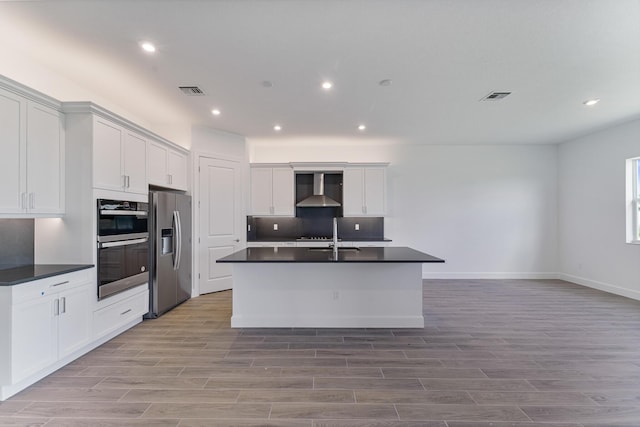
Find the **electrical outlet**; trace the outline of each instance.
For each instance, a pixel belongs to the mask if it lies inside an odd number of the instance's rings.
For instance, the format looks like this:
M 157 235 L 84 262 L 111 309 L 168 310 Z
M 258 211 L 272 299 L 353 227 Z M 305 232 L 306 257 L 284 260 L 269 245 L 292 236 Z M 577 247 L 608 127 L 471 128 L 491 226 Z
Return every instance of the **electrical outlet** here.
M 278 230 L 278 225 L 279 224 L 275 223 L 273 225 L 273 230 L 276 231 Z
M 355 226 L 355 230 L 358 231 L 360 230 L 360 227 L 358 223 L 356 223 Z

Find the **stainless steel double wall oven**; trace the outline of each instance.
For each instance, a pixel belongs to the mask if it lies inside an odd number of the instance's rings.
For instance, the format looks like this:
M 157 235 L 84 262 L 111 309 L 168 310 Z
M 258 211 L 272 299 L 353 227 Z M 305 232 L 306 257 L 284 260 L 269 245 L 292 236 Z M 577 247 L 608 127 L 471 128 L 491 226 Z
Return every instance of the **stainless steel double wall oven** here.
M 149 234 L 148 225 L 149 207 L 148 203 L 129 201 L 102 199 L 97 200 L 97 241 L 98 249 L 97 264 L 98 286 L 98 299 L 104 298 L 145 283 L 149 282 Z

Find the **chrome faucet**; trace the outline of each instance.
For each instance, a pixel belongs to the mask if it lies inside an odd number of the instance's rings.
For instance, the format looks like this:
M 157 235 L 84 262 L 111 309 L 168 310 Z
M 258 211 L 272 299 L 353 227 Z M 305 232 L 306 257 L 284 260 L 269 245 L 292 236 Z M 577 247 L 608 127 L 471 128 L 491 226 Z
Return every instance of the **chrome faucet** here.
M 334 217 L 333 220 L 333 228 L 332 241 L 331 245 L 332 247 L 337 249 L 338 245 L 338 240 L 337 221 L 337 217 Z

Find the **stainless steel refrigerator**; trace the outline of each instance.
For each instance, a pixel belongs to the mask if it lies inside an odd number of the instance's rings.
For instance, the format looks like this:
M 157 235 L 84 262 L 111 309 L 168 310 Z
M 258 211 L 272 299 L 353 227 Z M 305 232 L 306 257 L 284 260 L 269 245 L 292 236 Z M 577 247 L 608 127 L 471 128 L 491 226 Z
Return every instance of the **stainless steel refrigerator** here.
M 155 318 L 190 298 L 192 285 L 191 212 L 191 196 L 178 193 L 163 191 L 150 191 L 149 197 L 150 277 L 150 296 L 149 313 L 144 317 L 149 318 Z

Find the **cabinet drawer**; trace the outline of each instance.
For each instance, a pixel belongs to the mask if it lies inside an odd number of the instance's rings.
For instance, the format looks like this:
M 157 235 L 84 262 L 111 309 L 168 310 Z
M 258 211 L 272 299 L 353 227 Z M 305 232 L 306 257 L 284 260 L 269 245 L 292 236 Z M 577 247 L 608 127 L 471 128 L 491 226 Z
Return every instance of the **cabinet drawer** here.
M 13 303 L 16 304 L 32 299 L 67 290 L 77 286 L 83 285 L 91 281 L 91 272 L 94 270 L 90 268 L 74 272 L 58 275 L 28 282 L 14 286 L 12 290 L 13 296 Z
M 148 289 L 140 293 L 105 307 L 94 312 L 93 318 L 94 332 L 94 339 L 99 338 L 113 331 L 130 322 L 139 318 L 148 312 Z

